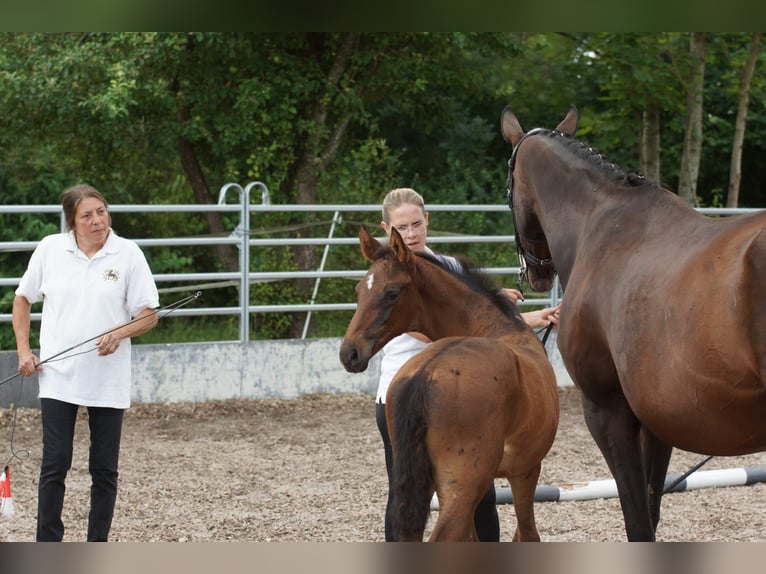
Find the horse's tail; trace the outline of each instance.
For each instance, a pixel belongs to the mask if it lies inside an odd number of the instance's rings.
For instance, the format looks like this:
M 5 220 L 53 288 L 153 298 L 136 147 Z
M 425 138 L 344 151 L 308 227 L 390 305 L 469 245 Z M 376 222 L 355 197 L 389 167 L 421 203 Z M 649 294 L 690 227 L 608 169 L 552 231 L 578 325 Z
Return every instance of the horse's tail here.
M 427 428 L 429 415 L 429 378 L 420 372 L 414 376 L 402 380 L 392 389 L 394 393 L 389 398 L 389 404 L 393 406 L 390 429 L 394 452 L 392 479 L 393 502 L 390 515 L 393 540 L 421 540 L 429 516 L 431 496 L 433 492 L 433 470 L 426 443 Z

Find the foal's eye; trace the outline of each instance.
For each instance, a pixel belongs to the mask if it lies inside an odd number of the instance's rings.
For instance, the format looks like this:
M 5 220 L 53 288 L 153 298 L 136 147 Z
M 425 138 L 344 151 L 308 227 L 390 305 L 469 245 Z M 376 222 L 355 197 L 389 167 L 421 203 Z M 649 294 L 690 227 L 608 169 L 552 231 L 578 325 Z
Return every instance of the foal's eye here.
M 383 296 L 386 302 L 391 303 L 397 300 L 400 294 L 400 290 L 398 289 L 390 289 L 385 292 Z

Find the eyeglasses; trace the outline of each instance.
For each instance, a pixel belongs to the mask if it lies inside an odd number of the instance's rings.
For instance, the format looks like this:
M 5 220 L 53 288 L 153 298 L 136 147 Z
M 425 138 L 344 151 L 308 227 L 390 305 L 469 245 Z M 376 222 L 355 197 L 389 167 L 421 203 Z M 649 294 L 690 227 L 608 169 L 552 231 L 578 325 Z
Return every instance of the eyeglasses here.
M 412 231 L 413 234 L 420 235 L 426 231 L 426 225 L 424 220 L 420 220 L 408 225 L 401 225 L 393 226 L 401 235 L 405 235 L 408 231 Z

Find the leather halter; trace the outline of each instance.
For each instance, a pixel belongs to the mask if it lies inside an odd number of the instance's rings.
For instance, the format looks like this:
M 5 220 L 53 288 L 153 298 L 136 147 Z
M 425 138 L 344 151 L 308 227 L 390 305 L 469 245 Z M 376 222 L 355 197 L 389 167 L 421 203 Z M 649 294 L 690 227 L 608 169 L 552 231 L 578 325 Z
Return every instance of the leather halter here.
M 519 285 L 520 291 L 523 280 L 527 280 L 527 267 L 530 266 L 541 269 L 541 275 L 546 275 L 551 272 L 555 273 L 555 268 L 551 258 L 540 259 L 536 256 L 525 249 L 521 243 L 522 237 L 518 228 L 513 203 L 513 174 L 518 151 L 522 143 L 529 137 L 542 133 L 547 133 L 550 131 L 543 128 L 534 128 L 523 135 L 514 147 L 508 163 L 507 194 L 507 202 L 512 214 L 512 221 L 514 228 L 514 234 L 517 252 L 520 263 L 519 278 Z M 530 243 L 540 242 L 541 241 L 523 238 L 526 241 Z

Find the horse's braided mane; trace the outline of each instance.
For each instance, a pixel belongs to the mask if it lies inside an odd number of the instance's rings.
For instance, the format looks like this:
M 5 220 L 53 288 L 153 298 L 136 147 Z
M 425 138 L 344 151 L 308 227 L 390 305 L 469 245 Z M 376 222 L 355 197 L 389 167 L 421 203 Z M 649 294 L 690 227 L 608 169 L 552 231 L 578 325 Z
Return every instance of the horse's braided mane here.
M 453 256 L 459 263 L 462 271 L 457 270 L 440 257 L 428 253 L 418 252 L 417 256 L 441 268 L 457 278 L 472 290 L 488 298 L 504 315 L 519 321 L 524 322 L 517 305 L 501 293 L 501 289 L 492 282 L 489 276 L 485 273 L 470 259 L 460 256 Z
M 612 181 L 618 184 L 630 187 L 637 187 L 645 185 L 658 186 L 659 184 L 647 179 L 643 176 L 632 172 L 627 172 L 617 165 L 609 161 L 606 156 L 588 144 L 569 135 L 555 130 L 546 130 L 540 133 L 547 135 L 558 142 L 578 157 L 586 162 Z

